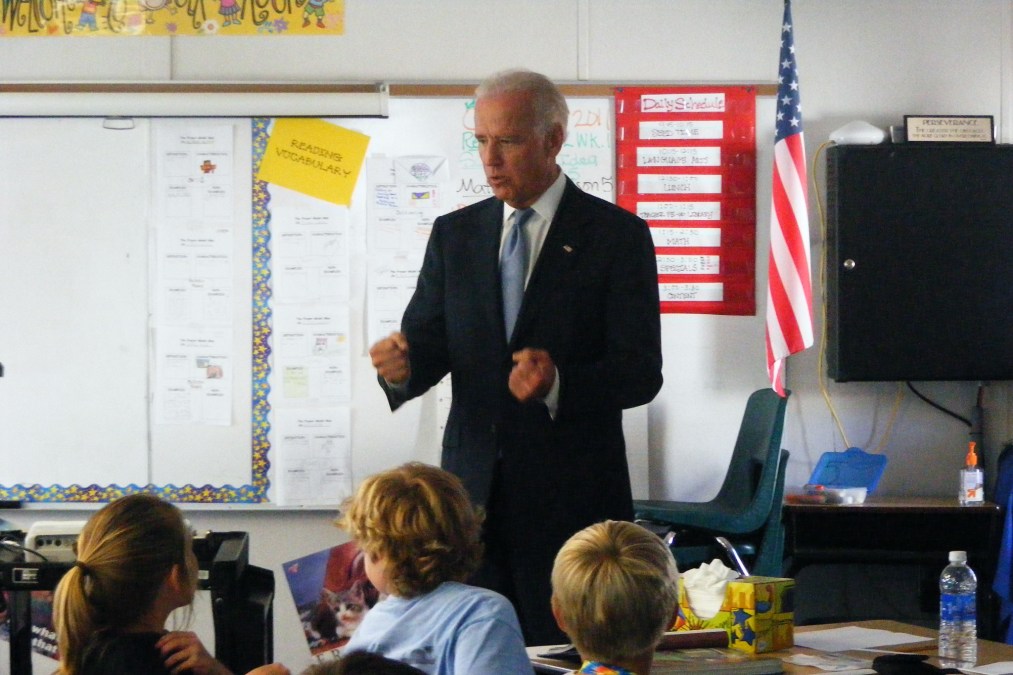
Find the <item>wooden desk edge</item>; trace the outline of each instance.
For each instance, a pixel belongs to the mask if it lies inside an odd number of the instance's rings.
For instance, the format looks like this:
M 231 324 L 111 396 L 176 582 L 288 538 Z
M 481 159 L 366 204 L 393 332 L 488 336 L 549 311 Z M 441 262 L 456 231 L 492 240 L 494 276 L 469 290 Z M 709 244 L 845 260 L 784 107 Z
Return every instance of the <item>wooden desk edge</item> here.
M 798 626 L 793 630 L 799 634 L 836 628 L 855 627 L 882 630 L 919 636 L 925 636 L 925 640 L 900 645 L 884 646 L 882 652 L 897 652 L 923 654 L 929 657 L 931 663 L 938 665 L 937 654 L 937 630 L 893 620 L 867 620 L 827 624 Z M 979 639 L 978 664 L 982 665 L 1005 661 L 1013 661 L 1013 646 L 1002 643 Z M 772 656 L 782 659 L 785 674 L 809 675 L 823 672 L 816 668 L 804 666 L 797 666 L 784 660 L 794 654 L 819 654 L 819 650 L 796 646 L 789 649 L 766 653 L 759 656 Z M 570 672 L 578 668 L 571 663 L 553 659 L 536 657 L 536 652 L 543 652 L 552 646 L 528 647 L 528 652 L 534 667 L 545 666 L 549 669 L 541 672 Z M 867 658 L 873 658 L 878 654 L 874 652 L 860 652 Z
M 858 504 L 825 504 L 784 502 L 783 509 L 788 512 L 880 511 L 880 510 L 892 512 L 904 511 L 925 512 L 959 510 L 997 512 L 1001 510 L 999 505 L 992 502 L 984 502 L 980 504 L 961 506 L 956 498 L 924 497 L 883 497 L 871 496 L 866 499 L 864 503 Z

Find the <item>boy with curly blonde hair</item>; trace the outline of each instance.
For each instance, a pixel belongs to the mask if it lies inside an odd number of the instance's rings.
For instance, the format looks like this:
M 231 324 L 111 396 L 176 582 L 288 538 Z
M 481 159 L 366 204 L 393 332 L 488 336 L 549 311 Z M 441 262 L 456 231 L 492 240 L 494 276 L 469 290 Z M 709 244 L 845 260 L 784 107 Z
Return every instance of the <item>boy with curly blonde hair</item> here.
M 655 649 L 666 629 L 673 625 L 678 608 L 678 571 L 672 554 L 658 536 L 631 522 L 604 521 L 585 528 L 571 537 L 557 554 L 552 572 L 552 609 L 558 625 L 570 638 L 583 660 L 579 673 L 601 675 L 649 675 Z
M 422 463 L 409 463 L 367 478 L 346 504 L 338 524 L 354 538 L 365 554 L 366 575 L 384 597 L 370 610 L 342 652 L 366 650 L 413 665 L 427 673 L 444 675 L 492 673 L 532 675 L 533 669 L 525 648 L 517 616 L 508 599 L 494 592 L 464 584 L 481 559 L 480 519 L 459 479 L 447 471 Z

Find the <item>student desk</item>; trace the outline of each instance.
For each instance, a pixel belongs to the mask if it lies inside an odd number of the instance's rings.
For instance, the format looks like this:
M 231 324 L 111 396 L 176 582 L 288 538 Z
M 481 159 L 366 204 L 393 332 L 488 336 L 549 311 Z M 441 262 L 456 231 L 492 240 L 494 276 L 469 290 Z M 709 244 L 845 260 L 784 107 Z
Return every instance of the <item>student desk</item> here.
M 999 506 L 993 503 L 971 506 L 960 506 L 956 498 L 894 497 L 870 496 L 863 504 L 843 505 L 788 503 L 784 505 L 786 576 L 793 577 L 806 565 L 835 563 L 910 565 L 920 569 L 928 579 L 936 578 L 946 564 L 950 550 L 967 550 L 970 565 L 977 574 L 979 585 L 978 633 L 985 638 L 995 638 L 998 602 L 991 590 L 1002 524 L 1002 514 Z
M 892 650 L 929 656 L 929 662 L 938 665 L 937 653 L 936 630 L 907 624 L 890 620 L 873 620 L 799 627 L 795 627 L 796 634 L 813 631 L 850 626 L 854 626 L 908 634 L 925 636 L 925 641 L 883 648 L 884 651 Z M 1006 661 L 1013 661 L 1013 646 L 980 639 L 978 643 L 978 664 L 987 664 Z M 532 661 L 537 673 L 559 673 L 569 666 L 571 670 L 576 667 L 563 662 L 533 657 Z M 790 674 L 807 675 L 826 672 L 812 667 L 799 666 L 783 661 L 784 673 Z M 815 650 L 799 647 L 793 647 L 789 649 L 770 653 L 769 655 L 781 658 L 794 654 L 819 653 Z M 849 654 L 872 659 L 876 654 L 867 652 L 849 652 Z
M 929 662 L 939 666 L 937 655 L 938 646 L 936 640 L 938 634 L 936 630 L 891 620 L 872 620 L 843 623 L 796 627 L 794 632 L 799 633 L 840 627 L 853 626 L 916 635 L 925 635 L 926 642 L 912 643 L 882 648 L 883 650 L 926 655 L 930 657 Z M 1013 645 L 983 639 L 979 639 L 977 664 L 982 665 L 1006 661 L 1013 662 Z M 785 673 L 809 673 L 822 672 L 812 668 L 795 666 L 785 663 Z M 781 652 L 774 652 L 773 654 L 811 653 L 815 650 L 797 647 Z

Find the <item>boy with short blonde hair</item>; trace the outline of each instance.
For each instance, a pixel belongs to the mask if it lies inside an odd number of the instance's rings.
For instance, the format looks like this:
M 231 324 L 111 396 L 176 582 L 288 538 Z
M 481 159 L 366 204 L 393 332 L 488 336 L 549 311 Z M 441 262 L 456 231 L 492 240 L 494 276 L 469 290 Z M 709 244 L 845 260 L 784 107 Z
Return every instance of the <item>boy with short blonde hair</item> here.
M 559 551 L 552 572 L 552 609 L 560 628 L 569 636 L 584 662 L 579 673 L 648 675 L 656 647 L 665 631 L 673 624 L 678 608 L 678 571 L 672 554 L 658 536 L 633 522 L 605 521 L 588 527 L 572 536 Z
M 343 651 L 369 651 L 410 664 L 431 675 L 459 675 L 485 673 L 532 675 L 533 669 L 525 648 L 517 616 L 509 601 L 497 593 L 463 583 L 478 566 L 482 551 L 480 536 L 481 520 L 458 477 L 442 469 L 421 463 L 409 463 L 367 478 L 347 503 L 339 523 L 354 538 L 365 554 L 365 574 L 384 597 L 368 612 Z

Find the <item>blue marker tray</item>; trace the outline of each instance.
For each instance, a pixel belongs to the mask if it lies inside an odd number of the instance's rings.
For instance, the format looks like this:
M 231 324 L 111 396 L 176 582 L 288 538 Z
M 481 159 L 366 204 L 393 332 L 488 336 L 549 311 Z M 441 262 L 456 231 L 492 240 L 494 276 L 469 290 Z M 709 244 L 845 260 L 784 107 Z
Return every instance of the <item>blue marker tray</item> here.
M 865 487 L 869 494 L 873 493 L 886 467 L 887 456 L 867 453 L 858 448 L 853 447 L 841 452 L 827 452 L 822 455 L 808 483 L 822 485 L 828 488 L 842 488 Z

